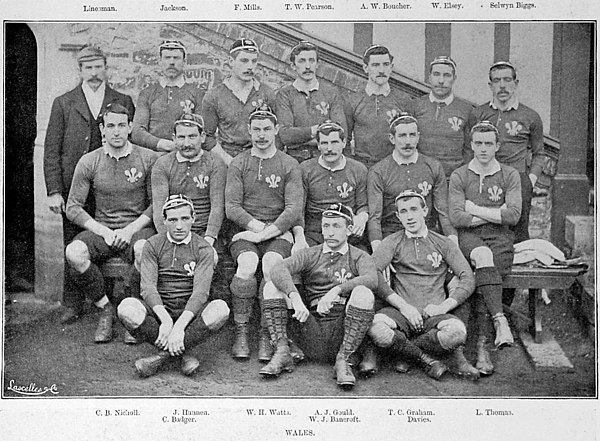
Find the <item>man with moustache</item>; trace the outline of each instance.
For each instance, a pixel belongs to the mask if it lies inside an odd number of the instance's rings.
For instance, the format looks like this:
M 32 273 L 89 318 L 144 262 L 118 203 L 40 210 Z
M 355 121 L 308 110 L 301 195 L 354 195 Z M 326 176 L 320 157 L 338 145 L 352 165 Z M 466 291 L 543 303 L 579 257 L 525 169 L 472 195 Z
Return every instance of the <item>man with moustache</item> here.
M 389 121 L 400 111 L 406 111 L 411 102 L 408 97 L 390 87 L 389 81 L 393 68 L 393 57 L 385 46 L 375 45 L 365 50 L 363 57 L 363 68 L 368 77 L 368 81 L 365 89 L 353 95 L 348 104 L 346 112 L 349 134 L 353 141 L 353 157 L 369 168 L 390 154 L 394 148 L 389 141 L 387 134 L 389 127 Z
M 249 115 L 261 104 L 266 104 L 277 114 L 275 94 L 271 88 L 256 79 L 255 74 L 258 63 L 259 49 L 255 41 L 248 38 L 241 38 L 234 41 L 229 50 L 229 63 L 232 73 L 221 84 L 211 89 L 206 95 L 202 105 L 202 114 L 205 123 L 206 139 L 203 149 L 211 151 L 221 157 L 228 166 L 234 157 L 252 147 L 251 137 L 248 132 L 247 123 Z
M 318 125 L 327 120 L 337 121 L 347 132 L 347 125 L 343 107 L 343 101 L 336 88 L 319 81 L 316 76 L 319 58 L 318 47 L 308 41 L 302 41 L 293 47 L 290 56 L 290 67 L 296 72 L 297 77 L 293 83 L 278 90 L 277 95 L 277 104 L 278 116 L 281 126 L 280 134 L 281 140 L 286 147 L 288 154 L 300 162 L 319 156 L 316 137 Z
M 98 265 L 110 257 L 120 257 L 135 264 L 135 268 L 139 270 L 142 249 L 146 239 L 155 233 L 151 226 L 152 214 L 150 182 L 151 170 L 156 158 L 156 152 L 131 144 L 128 139 L 131 129 L 131 116 L 126 108 L 118 104 L 110 104 L 102 115 L 101 130 L 106 143 L 102 148 L 85 154 L 76 166 L 67 204 L 66 215 L 74 223 L 83 229 L 66 248 L 66 259 L 72 272 L 73 281 L 79 290 L 87 295 L 101 311 L 94 339 L 96 343 L 106 343 L 112 339 L 113 305 L 105 293 L 104 279 Z M 86 212 L 85 202 L 91 189 L 95 192 L 95 214 Z
M 177 40 L 164 40 L 159 46 L 159 65 L 162 70 L 162 75 L 157 83 L 150 85 L 141 91 L 137 102 L 138 110 L 133 121 L 132 141 L 140 146 L 161 152 L 172 152 L 175 148 L 172 138 L 172 129 L 174 121 L 183 113 L 198 113 L 200 109 L 205 90 L 200 84 L 186 82 L 185 74 L 186 56 L 186 49 L 183 43 Z
M 437 221 L 429 212 L 426 219 L 427 226 L 434 231 L 439 229 L 457 243 L 456 231 L 448 219 L 448 188 L 443 168 L 440 162 L 417 151 L 417 146 L 419 142 L 419 129 L 416 119 L 405 113 L 399 115 L 391 121 L 389 139 L 394 146 L 394 152 L 371 168 L 368 175 L 368 197 L 370 218 L 368 222 L 369 239 L 374 252 L 383 238 L 402 229 L 402 225 L 396 215 L 395 199 L 397 195 L 406 190 L 412 190 L 422 195 L 425 199 L 427 206 L 435 208 L 438 215 Z
M 453 90 L 453 86 L 456 80 L 456 64 L 449 56 L 438 56 L 430 63 L 429 82 L 431 89 L 430 93 L 421 97 L 413 102 L 409 111 L 417 120 L 420 132 L 419 147 L 419 152 L 436 159 L 442 163 L 447 180 L 455 169 L 468 162 L 472 157 L 469 141 L 468 123 L 470 114 L 473 108 L 471 104 L 455 96 Z
M 183 114 L 175 122 L 173 129 L 173 139 L 177 150 L 158 158 L 152 170 L 152 193 L 154 225 L 158 232 L 163 234 L 167 229 L 162 211 L 162 206 L 167 197 L 172 194 L 183 194 L 192 201 L 194 209 L 194 221 L 191 228 L 192 232 L 199 235 L 212 247 L 215 254 L 215 263 L 226 252 L 223 242 L 219 235 L 225 212 L 224 205 L 225 187 L 227 168 L 222 159 L 211 151 L 204 151 L 201 146 L 205 140 L 204 123 L 201 115 L 191 114 Z M 219 265 L 215 282 L 226 282 Z M 213 289 L 215 295 L 226 296 L 226 291 Z
M 303 162 L 300 166 L 304 188 L 304 227 L 297 232 L 294 226 L 295 248 L 303 248 L 324 243 L 321 228 L 322 213 L 334 203 L 341 203 L 351 208 L 353 213 L 350 241 L 353 245 L 365 248 L 369 248 L 365 238 L 363 243 L 363 237 L 368 217 L 367 186 L 367 170 L 365 166 L 357 161 L 344 155 L 343 151 L 346 145 L 346 139 L 343 127 L 338 122 L 326 121 L 318 126 L 316 137 L 321 156 Z
M 262 285 L 270 280 L 270 269 L 290 255 L 292 246 L 291 228 L 301 221 L 303 196 L 301 173 L 295 160 L 276 148 L 275 141 L 278 130 L 277 117 L 267 105 L 263 104 L 250 115 L 248 127 L 253 147 L 235 157 L 229 166 L 225 193 L 226 215 L 236 226 L 230 247 L 231 255 L 237 263 L 237 269 L 230 286 L 235 327 L 235 341 L 232 348 L 232 356 L 237 359 L 248 359 L 250 355 L 248 343 L 249 323 L 257 293 L 263 291 Z M 268 331 L 264 328 L 260 331 L 259 348 L 259 359 L 270 359 Z M 262 264 L 263 283 L 258 291 L 256 274 L 260 260 Z
M 107 67 L 105 54 L 98 48 L 86 45 L 77 55 L 81 83 L 74 89 L 56 98 L 52 106 L 44 146 L 44 173 L 50 210 L 63 216 L 63 242 L 66 247 L 82 229 L 73 223 L 65 216 L 65 206 L 71 185 L 76 164 L 85 153 L 93 151 L 103 145 L 100 127 L 101 115 L 108 104 L 117 103 L 125 107 L 131 116 L 136 109 L 131 98 L 112 89 L 107 83 Z M 79 318 L 83 312 L 84 300 L 70 278 L 67 264 L 65 266 L 63 303 L 67 307 L 59 321 L 64 324 L 71 323 Z

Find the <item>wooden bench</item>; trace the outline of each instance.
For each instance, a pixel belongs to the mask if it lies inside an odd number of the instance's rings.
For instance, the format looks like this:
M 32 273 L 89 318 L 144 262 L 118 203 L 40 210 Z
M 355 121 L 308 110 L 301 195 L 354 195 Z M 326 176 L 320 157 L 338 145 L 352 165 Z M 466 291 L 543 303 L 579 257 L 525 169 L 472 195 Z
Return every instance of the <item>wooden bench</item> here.
M 565 290 L 571 287 L 578 276 L 586 272 L 588 268 L 582 267 L 555 268 L 529 267 L 522 265 L 513 266 L 510 274 L 505 278 L 503 288 L 527 289 L 529 296 L 529 305 L 530 332 L 536 343 L 542 343 L 542 327 L 540 311 L 541 302 L 541 290 L 544 289 L 548 290 L 557 289 Z M 509 308 L 505 306 L 510 312 L 514 312 Z

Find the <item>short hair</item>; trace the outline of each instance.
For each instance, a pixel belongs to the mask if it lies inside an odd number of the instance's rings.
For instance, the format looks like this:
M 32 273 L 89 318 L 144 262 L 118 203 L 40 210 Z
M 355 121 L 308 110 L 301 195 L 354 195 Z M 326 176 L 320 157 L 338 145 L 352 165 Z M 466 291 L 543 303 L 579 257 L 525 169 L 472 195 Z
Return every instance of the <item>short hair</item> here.
M 167 219 L 167 211 L 173 209 L 179 208 L 183 206 L 187 206 L 190 207 L 191 216 L 194 216 L 195 213 L 193 204 L 190 198 L 183 194 L 175 194 L 167 197 L 163 205 L 162 210 L 163 218 Z
M 405 112 L 401 112 L 390 121 L 390 134 L 395 135 L 396 133 L 396 126 L 401 125 L 412 124 L 412 123 L 416 124 L 418 130 L 418 124 L 417 119 Z
M 427 206 L 425 198 L 423 195 L 413 190 L 405 190 L 396 196 L 395 201 L 396 210 L 399 201 L 407 199 L 417 198 L 420 200 L 420 204 L 422 208 L 426 208 Z
M 184 44 L 180 41 L 178 40 L 169 39 L 167 40 L 163 40 L 159 46 L 159 57 L 162 57 L 162 54 L 164 50 L 180 50 L 183 54 L 183 58 L 186 58 L 186 48 Z
M 500 142 L 499 141 L 499 133 L 497 128 L 489 121 L 483 121 L 479 122 L 472 127 L 470 133 L 471 141 L 474 133 L 484 133 L 493 132 L 495 135 L 496 143 Z
M 273 122 L 274 125 L 277 125 L 278 122 L 277 117 L 269 105 L 265 103 L 260 103 L 249 116 L 248 123 L 250 126 L 253 120 L 263 120 L 267 119 Z
M 490 67 L 489 72 L 489 79 L 491 82 L 492 78 L 492 73 L 497 70 L 506 69 L 510 69 L 512 72 L 512 76 L 513 80 L 516 80 L 517 76 L 517 72 L 515 66 L 511 63 L 507 61 L 500 61 L 496 62 Z
M 434 65 L 438 64 L 442 64 L 447 65 L 452 67 L 453 75 L 456 75 L 456 70 L 457 66 L 455 62 L 451 57 L 447 56 L 437 56 L 430 64 L 429 73 L 431 74 Z
M 290 55 L 290 60 L 293 65 L 296 58 L 301 52 L 306 51 L 315 51 L 317 60 L 319 59 L 319 50 L 317 46 L 307 41 L 300 41 L 297 45 L 292 48 Z
M 382 45 L 373 45 L 367 48 L 363 54 L 362 60 L 364 65 L 369 65 L 371 55 L 388 55 L 391 63 L 394 57 L 393 57 L 388 48 Z
M 320 134 L 329 135 L 333 132 L 339 133 L 340 140 L 345 140 L 345 131 L 343 127 L 338 123 L 330 120 L 326 120 L 326 121 L 319 125 L 318 125 L 316 133 L 316 139 L 318 143 L 320 140 Z
M 194 126 L 198 128 L 199 134 L 202 134 L 204 130 L 204 121 L 201 115 L 194 114 L 188 113 L 184 113 L 174 122 L 173 127 L 173 134 L 176 134 L 176 128 L 181 125 L 186 127 L 190 127 Z
M 127 119 L 128 123 L 132 121 L 132 117 L 130 114 L 128 109 L 122 105 L 118 103 L 109 103 L 104 110 L 101 115 L 100 121 L 104 126 L 104 121 L 106 117 L 109 113 L 119 114 L 123 114 L 127 115 Z

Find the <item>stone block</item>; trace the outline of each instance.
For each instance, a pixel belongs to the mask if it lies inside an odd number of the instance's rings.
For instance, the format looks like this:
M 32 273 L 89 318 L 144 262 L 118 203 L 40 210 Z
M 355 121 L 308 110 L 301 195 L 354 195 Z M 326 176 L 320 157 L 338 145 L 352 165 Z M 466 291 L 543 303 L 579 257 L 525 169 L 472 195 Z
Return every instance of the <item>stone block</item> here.
M 592 216 L 584 216 L 568 215 L 565 219 L 565 240 L 572 250 L 574 255 L 594 255 L 594 240 L 595 236 L 594 225 L 594 220 Z
M 574 371 L 574 366 L 567 357 L 562 349 L 551 333 L 546 329 L 542 331 L 542 343 L 535 343 L 530 333 L 526 331 L 520 331 L 519 336 L 527 353 L 530 357 L 535 369 L 539 371 L 546 371 L 565 370 L 570 372 Z

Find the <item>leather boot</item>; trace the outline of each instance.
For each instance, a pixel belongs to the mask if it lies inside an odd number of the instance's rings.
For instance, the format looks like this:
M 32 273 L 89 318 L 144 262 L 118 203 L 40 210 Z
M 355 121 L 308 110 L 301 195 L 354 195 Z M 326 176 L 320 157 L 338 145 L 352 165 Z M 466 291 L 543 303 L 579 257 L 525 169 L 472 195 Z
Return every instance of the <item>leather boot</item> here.
M 112 329 L 114 314 L 114 308 L 110 302 L 101 309 L 99 321 L 95 334 L 94 341 L 97 343 L 106 343 L 112 341 Z
M 165 351 L 161 351 L 160 353 L 147 357 L 139 359 L 135 362 L 135 367 L 137 371 L 140 376 L 145 378 L 154 375 L 163 364 L 170 358 L 170 354 Z
M 377 351 L 375 347 L 372 343 L 367 343 L 364 352 L 362 360 L 359 365 L 359 374 L 365 377 L 369 377 L 377 373 L 378 369 L 378 355 Z
M 427 354 L 422 352 L 419 358 L 419 363 L 422 367 L 427 375 L 432 378 L 436 380 L 440 380 L 444 373 L 446 373 L 448 369 L 446 365 L 440 361 L 435 359 Z
M 199 360 L 195 357 L 190 355 L 184 354 L 181 358 L 181 371 L 184 375 L 189 376 L 195 373 L 198 368 L 200 364 Z
M 451 372 L 462 377 L 472 380 L 476 380 L 480 378 L 480 372 L 475 368 L 471 365 L 464 355 L 463 349 L 462 345 L 453 351 L 452 352 L 449 359 L 450 363 L 450 368 Z
M 477 357 L 476 368 L 479 372 L 481 376 L 487 376 L 492 375 L 494 371 L 494 367 L 491 361 L 489 353 L 486 347 L 487 340 L 485 336 L 479 336 L 477 343 Z
M 288 340 L 288 344 L 290 349 L 290 353 L 293 359 L 295 364 L 297 364 L 305 360 L 305 355 L 303 351 L 293 340 L 289 339 Z
M 232 349 L 232 357 L 240 359 L 248 359 L 250 354 L 248 339 L 248 326 L 245 322 L 241 324 L 237 323 L 235 325 L 235 340 Z
M 494 342 L 497 349 L 500 349 L 506 346 L 512 346 L 514 343 L 514 339 L 507 320 L 503 313 L 502 315 L 501 313 L 494 316 L 493 321 L 496 334 L 496 337 Z
M 356 380 L 351 367 L 347 359 L 342 356 L 339 353 L 336 358 L 334 369 L 336 376 L 337 380 L 337 384 L 341 387 L 345 389 L 350 389 L 354 387 Z
M 267 377 L 274 377 L 279 376 L 283 372 L 293 372 L 294 368 L 294 364 L 292 356 L 291 356 L 288 344 L 278 345 L 278 346 L 273 356 L 268 364 L 266 365 L 259 371 L 260 375 Z
M 270 361 L 273 355 L 274 350 L 270 340 L 270 336 L 267 328 L 265 327 L 260 329 L 259 339 L 258 344 L 258 360 L 261 362 L 266 362 Z

